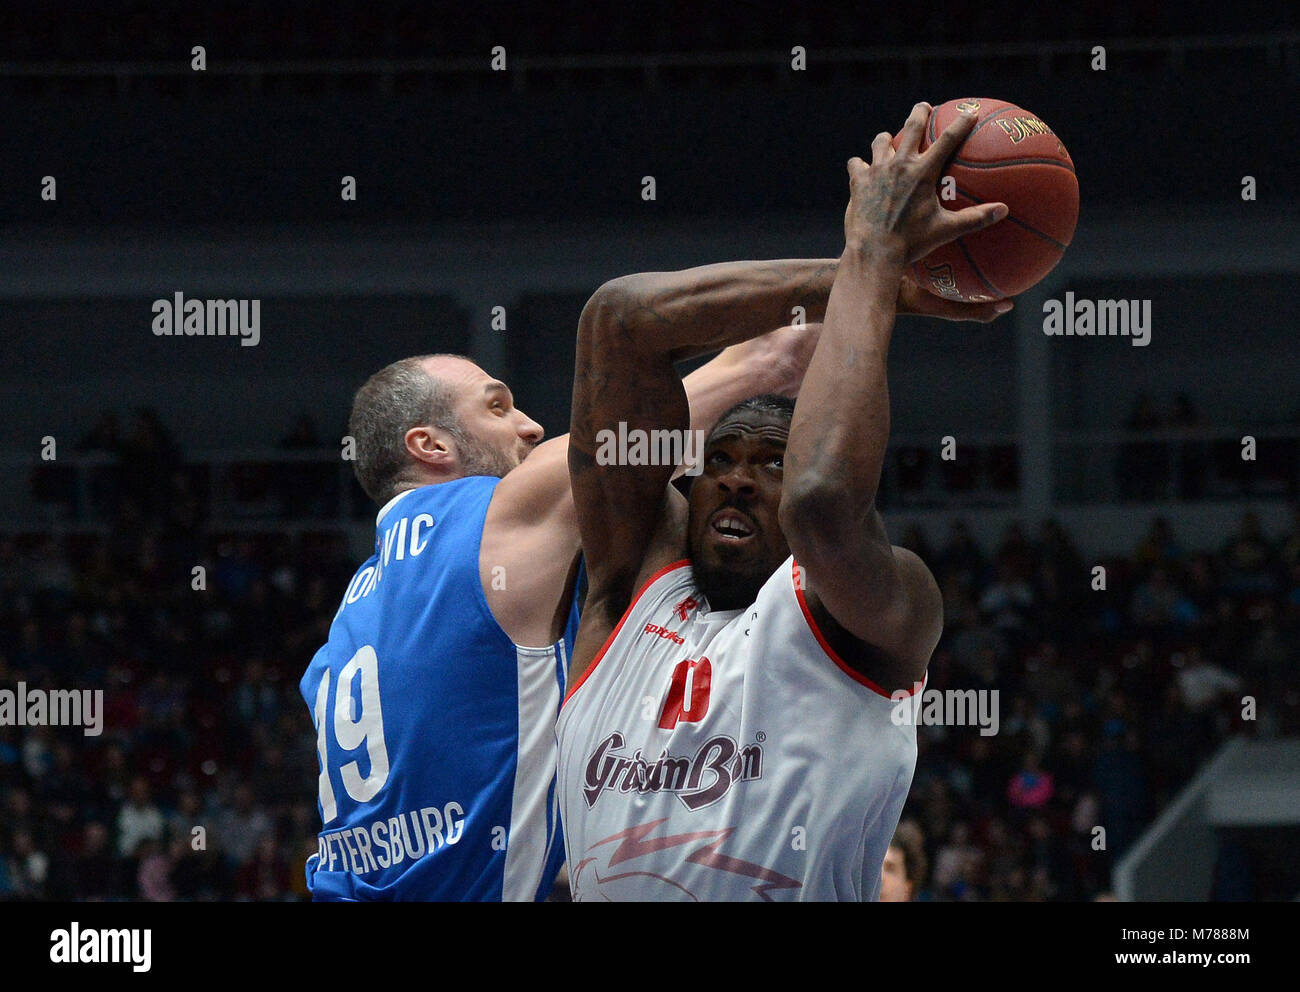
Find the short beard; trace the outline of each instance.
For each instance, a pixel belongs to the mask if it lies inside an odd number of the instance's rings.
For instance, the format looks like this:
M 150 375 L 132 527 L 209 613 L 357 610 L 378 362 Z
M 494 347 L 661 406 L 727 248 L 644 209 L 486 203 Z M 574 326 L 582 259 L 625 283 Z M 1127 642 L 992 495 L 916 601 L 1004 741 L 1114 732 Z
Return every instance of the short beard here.
M 739 571 L 733 568 L 707 566 L 697 560 L 692 560 L 692 567 L 695 583 L 707 600 L 710 610 L 728 611 L 746 608 L 755 601 L 762 587 L 771 576 L 772 571 L 762 572 Z
M 457 454 L 463 476 L 485 476 L 502 478 L 518 464 L 510 459 L 506 453 L 494 448 L 481 444 L 467 434 L 456 430 L 453 435 L 457 448 Z

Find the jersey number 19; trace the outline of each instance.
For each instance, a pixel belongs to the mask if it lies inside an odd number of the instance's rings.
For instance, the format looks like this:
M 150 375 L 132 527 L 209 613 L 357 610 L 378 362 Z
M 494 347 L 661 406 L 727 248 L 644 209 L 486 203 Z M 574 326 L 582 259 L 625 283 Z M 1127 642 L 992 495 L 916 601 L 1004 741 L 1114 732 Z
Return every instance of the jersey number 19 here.
M 354 760 L 342 765 L 339 771 L 345 789 L 350 797 L 359 803 L 369 801 L 383 788 L 389 773 L 389 759 L 385 741 L 379 689 L 377 656 L 371 645 L 361 647 L 340 671 L 335 695 L 333 727 L 337 744 L 346 752 L 355 751 L 365 742 L 371 771 L 364 778 L 360 773 L 359 762 Z M 329 773 L 327 741 L 327 713 L 332 673 L 326 668 L 317 693 L 314 712 L 317 729 L 317 748 L 321 769 L 318 783 L 323 822 L 327 825 L 337 817 L 337 804 Z M 353 680 L 360 674 L 360 715 L 354 718 Z

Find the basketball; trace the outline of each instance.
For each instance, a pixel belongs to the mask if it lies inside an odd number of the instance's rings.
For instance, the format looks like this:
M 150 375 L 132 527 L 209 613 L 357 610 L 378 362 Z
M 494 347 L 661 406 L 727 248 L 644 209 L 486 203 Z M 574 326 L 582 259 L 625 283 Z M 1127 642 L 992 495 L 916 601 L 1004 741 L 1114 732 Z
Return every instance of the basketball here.
M 986 202 L 1005 202 L 1010 212 L 1002 222 L 944 245 L 913 265 L 912 272 L 917 283 L 936 295 L 975 303 L 1013 297 L 1036 285 L 1059 262 L 1075 231 L 1079 204 L 1078 185 L 1072 159 L 1057 134 L 1033 113 L 1003 100 L 966 98 L 947 102 L 933 109 L 919 147 L 924 151 L 961 110 L 971 109 L 978 123 L 946 167 L 939 188 L 941 202 L 951 211 Z

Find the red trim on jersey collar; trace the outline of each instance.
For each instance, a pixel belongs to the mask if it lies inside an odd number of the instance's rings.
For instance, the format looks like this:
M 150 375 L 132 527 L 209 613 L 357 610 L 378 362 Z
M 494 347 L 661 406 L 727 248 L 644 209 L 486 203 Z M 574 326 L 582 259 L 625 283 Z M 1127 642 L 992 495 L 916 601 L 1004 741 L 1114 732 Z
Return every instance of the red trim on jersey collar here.
M 634 597 L 617 624 L 594 659 L 579 680 L 566 695 L 562 705 L 566 704 L 573 695 L 593 673 L 622 629 L 626 621 L 642 596 L 659 578 L 674 570 L 691 564 L 690 559 L 682 559 L 665 566 L 648 578 Z
M 824 651 L 835 664 L 846 674 L 854 680 L 886 698 L 893 699 L 894 695 L 849 666 L 835 651 L 823 635 L 808 607 L 798 575 L 800 567 L 797 561 L 793 561 L 791 574 L 796 597 L 809 628 Z M 916 691 L 916 687 L 910 690 L 898 690 L 910 698 Z

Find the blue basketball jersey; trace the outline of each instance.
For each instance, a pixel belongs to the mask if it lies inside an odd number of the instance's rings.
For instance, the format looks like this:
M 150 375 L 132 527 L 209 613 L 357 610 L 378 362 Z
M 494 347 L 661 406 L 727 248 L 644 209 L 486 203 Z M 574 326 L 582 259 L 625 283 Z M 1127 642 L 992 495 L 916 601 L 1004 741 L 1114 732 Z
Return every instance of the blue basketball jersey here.
M 555 788 L 556 744 L 554 731 L 577 623 L 577 605 L 572 606 L 563 639 L 547 647 L 515 646 L 490 613 L 480 578 L 479 557 L 483 524 L 498 478 L 477 476 L 405 491 L 379 513 L 375 552 L 352 578 L 330 629 L 328 642 L 316 653 L 299 686 L 313 717 L 320 768 L 318 796 L 323 828 L 306 867 L 308 887 L 317 900 L 538 900 L 548 896 L 564 857 Z

